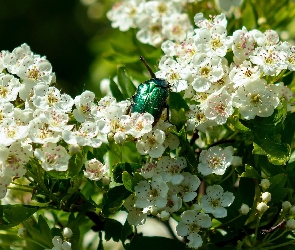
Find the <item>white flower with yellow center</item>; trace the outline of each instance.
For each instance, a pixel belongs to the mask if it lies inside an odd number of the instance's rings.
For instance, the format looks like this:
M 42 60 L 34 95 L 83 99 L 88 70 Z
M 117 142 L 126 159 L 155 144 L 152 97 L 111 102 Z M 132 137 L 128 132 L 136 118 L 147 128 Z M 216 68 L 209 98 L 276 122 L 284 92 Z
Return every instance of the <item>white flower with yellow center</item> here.
M 0 73 L 0 103 L 8 102 L 17 100 L 16 99 L 20 88 L 20 83 L 18 79 L 9 74 L 6 74 Z
M 56 170 L 57 171 L 66 171 L 68 168 L 68 164 L 71 157 L 67 152 L 67 150 L 63 147 L 54 143 L 47 143 L 49 144 L 44 144 L 41 149 L 37 148 L 34 152 L 34 156 L 42 162 L 42 168 L 46 171 Z
M 129 119 L 122 122 L 126 123 L 125 130 L 126 128 L 126 134 L 130 134 L 131 135 L 135 138 L 138 138 L 151 131 L 152 129 L 152 125 L 154 121 L 154 117 L 150 114 L 149 113 L 145 113 L 141 114 L 136 112 L 131 114 L 131 117 L 127 116 Z
M 231 205 L 235 198 L 232 192 L 224 192 L 223 188 L 219 185 L 214 185 L 212 186 L 208 186 L 206 189 L 206 194 L 201 197 L 200 203 L 202 208 L 205 213 L 211 213 L 216 218 L 223 218 L 227 216 L 227 210 L 224 208 Z
M 73 114 L 75 118 L 78 122 L 82 122 L 93 119 L 93 115 L 91 113 L 92 107 L 96 105 L 94 103 L 95 95 L 94 93 L 89 91 L 85 91 L 80 95 L 75 97 L 74 102 L 76 107 L 77 108 L 73 110 Z

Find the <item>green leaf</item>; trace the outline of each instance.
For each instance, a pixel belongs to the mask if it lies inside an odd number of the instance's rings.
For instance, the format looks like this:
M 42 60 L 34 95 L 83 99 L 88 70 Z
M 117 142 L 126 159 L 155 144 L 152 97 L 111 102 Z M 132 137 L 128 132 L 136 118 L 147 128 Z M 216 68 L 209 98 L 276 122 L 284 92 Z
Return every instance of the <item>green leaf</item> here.
M 68 168 L 68 177 L 72 177 L 78 174 L 83 166 L 84 160 L 82 152 L 79 152 L 74 155 L 73 155 L 69 161 Z
M 112 93 L 112 94 L 116 99 L 118 102 L 124 100 L 124 97 L 117 85 L 111 77 L 110 79 L 110 89 Z
M 38 211 L 39 207 L 35 206 L 21 205 L 0 205 L 0 230 L 5 230 L 12 227 L 19 225 L 22 222 L 26 220 L 32 215 L 36 212 Z
M 131 192 L 135 191 L 134 190 L 134 189 L 132 181 L 132 176 L 126 171 L 124 171 L 122 175 L 123 185 L 124 183 L 125 188 Z
M 257 171 L 251 166 L 247 164 L 245 166 L 245 171 L 246 172 L 242 173 L 241 177 L 254 178 L 260 179 L 261 178 Z
M 271 193 L 272 197 L 272 199 L 271 199 L 273 203 L 281 202 L 286 195 L 287 194 L 287 190 L 288 189 L 284 188 L 287 178 L 286 174 L 278 174 L 278 175 L 268 178 L 271 184 L 267 191 Z
M 291 145 L 292 141 L 294 137 L 295 129 L 295 113 L 290 113 L 292 114 L 288 114 L 285 120 L 285 127 L 282 134 L 282 141 L 290 145 Z
M 123 226 L 121 233 L 121 239 L 122 243 L 124 243 L 128 236 L 133 233 L 132 226 L 128 223 L 127 218 Z
M 243 25 L 249 29 L 253 29 L 256 28 L 256 19 L 257 21 L 256 14 L 255 10 L 256 11 L 253 7 L 253 6 L 250 2 L 246 1 L 245 4 L 245 8 L 243 12 L 242 19 L 242 21 Z
M 280 134 L 282 133 L 284 120 L 286 114 L 283 108 L 279 110 L 275 110 L 272 116 L 263 118 L 261 117 L 256 117 L 252 120 L 248 122 L 244 121 L 242 122 L 248 127 L 250 127 L 254 135 L 254 149 L 253 153 L 262 155 L 266 155 L 269 161 L 270 162 L 275 165 L 283 165 L 289 160 L 290 156 L 291 149 L 289 144 L 282 142 Z
M 132 97 L 132 94 L 133 96 L 136 90 L 136 88 L 135 86 L 128 77 L 126 73 L 126 69 L 123 67 L 119 67 L 118 70 L 118 83 L 122 90 L 122 93 L 125 99 Z
M 122 178 L 122 174 L 125 170 L 126 171 L 130 174 L 132 174 L 138 169 L 142 167 L 142 165 L 137 163 L 117 163 L 113 168 L 113 177 L 115 181 L 115 182 L 119 183 L 123 183 Z
M 132 193 L 126 189 L 123 185 L 119 185 L 121 186 L 117 186 L 109 190 L 104 196 L 104 204 L 102 209 L 102 213 L 107 217 L 112 213 L 113 213 L 120 209 L 120 208 L 123 204 L 125 199 Z
M 174 250 L 185 250 L 187 246 L 183 243 L 179 241 L 162 237 L 148 237 L 136 235 L 130 242 L 130 246 L 128 250 L 155 250 L 161 250 L 165 249 Z
M 112 237 L 114 241 L 118 242 L 121 238 L 121 232 L 123 227 L 121 223 L 118 221 L 113 219 L 107 218 L 105 223 L 104 226 L 105 236 L 105 240 L 109 241 Z
M 49 227 L 42 215 L 39 215 L 37 224 L 34 220 L 27 220 L 23 222 L 24 227 L 25 227 L 30 235 L 34 241 L 36 243 L 43 247 L 49 248 L 53 247 L 52 241 L 51 241 L 53 237 Z

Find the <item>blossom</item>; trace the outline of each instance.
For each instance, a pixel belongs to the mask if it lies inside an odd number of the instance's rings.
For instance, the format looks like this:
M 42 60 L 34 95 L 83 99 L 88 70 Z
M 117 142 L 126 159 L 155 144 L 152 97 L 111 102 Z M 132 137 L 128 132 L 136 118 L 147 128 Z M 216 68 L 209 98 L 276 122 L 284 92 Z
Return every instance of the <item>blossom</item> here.
M 124 206 L 128 211 L 127 220 L 130 225 L 140 225 L 145 223 L 147 217 L 147 213 L 148 209 L 139 208 L 135 206 L 135 201 L 136 203 L 137 197 L 134 195 L 136 194 L 132 194 L 125 200 L 124 205 Z
M 156 206 L 158 208 L 164 208 L 167 203 L 167 199 L 168 187 L 166 183 L 165 183 L 160 175 L 153 175 L 151 183 L 148 182 L 144 180 L 140 181 L 135 187 L 134 189 L 135 189 L 137 199 L 135 203 L 135 206 L 141 208 L 147 208 L 152 206 Z
M 0 174 L 0 199 L 3 199 L 6 195 L 7 191 L 7 187 L 10 183 L 11 181 L 11 177 L 7 176 L 1 176 Z
M 14 142 L 9 148 L 5 147 L 1 147 L 0 150 L 0 162 L 2 166 L 0 173 L 1 173 L 1 171 L 3 176 L 16 177 L 21 177 L 26 173 L 26 169 L 25 165 L 29 162 L 31 155 L 32 157 L 32 152 L 28 149 L 24 147 L 23 148 L 19 142 Z
M 52 242 L 54 246 L 52 249 L 44 249 L 47 250 L 71 250 L 71 243 L 67 241 L 63 241 L 60 236 L 54 236 L 54 239 L 53 237 Z
M 181 236 L 186 236 L 189 241 L 187 244 L 188 247 L 193 248 L 198 248 L 202 246 L 203 242 L 203 241 L 199 233 L 200 231 L 201 233 L 202 228 L 209 228 L 213 225 L 212 224 L 211 220 L 208 214 L 202 213 L 198 213 L 198 211 L 194 210 L 187 210 L 181 214 L 181 218 L 180 221 L 176 227 L 177 234 Z
M 198 171 L 203 175 L 208 175 L 213 173 L 219 175 L 223 175 L 228 167 L 231 165 L 234 160 L 234 150 L 232 146 L 229 146 L 223 149 L 221 147 L 217 146 L 212 146 L 214 147 L 211 147 L 207 150 L 203 150 L 200 155 L 199 159 L 200 163 L 198 165 Z
M 124 119 L 125 118 L 127 120 L 122 122 L 127 125 L 125 125 L 126 134 L 130 134 L 131 135 L 135 138 L 138 138 L 151 131 L 152 129 L 152 125 L 154 121 L 154 117 L 151 114 L 147 113 L 145 113 L 141 114 L 136 112 L 131 114 L 131 117 L 127 116 L 123 116 L 122 118 Z
M 20 83 L 18 79 L 9 74 L 6 74 L 0 73 L 0 103 L 10 102 L 11 101 L 15 101 L 17 97 L 20 87 Z
M 65 148 L 59 145 L 58 147 L 55 143 L 47 143 L 42 146 L 42 149 L 37 148 L 34 152 L 34 156 L 41 161 L 42 165 L 41 165 L 44 170 L 49 171 L 53 170 L 58 171 L 66 171 L 68 168 L 68 164 L 69 160 L 71 157 L 67 152 Z
M 220 58 L 214 55 L 209 56 L 203 53 L 199 53 L 194 56 L 193 61 L 193 69 L 191 70 L 193 79 L 192 85 L 195 91 L 199 92 L 203 92 L 207 91 L 210 87 L 212 82 L 214 82 L 218 80 L 222 77 L 223 73 L 223 70 Z
M 206 195 L 202 196 L 200 201 L 202 208 L 205 213 L 211 213 L 216 218 L 223 218 L 227 216 L 227 210 L 224 208 L 231 205 L 235 198 L 233 194 L 229 192 L 224 192 L 223 188 L 219 185 L 214 185 L 212 186 L 208 186 L 206 189 Z
M 92 118 L 91 113 L 91 109 L 92 109 L 94 105 L 94 101 L 95 95 L 94 93 L 89 91 L 85 91 L 80 95 L 75 97 L 74 102 L 76 107 L 77 108 L 73 110 L 73 112 L 75 119 L 79 122 L 83 122 L 91 119 Z
M 265 81 L 261 79 L 257 79 L 246 84 L 238 89 L 235 93 L 233 97 L 232 102 L 233 106 L 238 108 L 242 116 L 247 120 L 252 119 L 256 116 L 265 117 L 271 116 L 273 114 L 274 110 L 279 104 L 279 99 L 273 91 L 267 86 Z
M 161 156 L 164 152 L 165 149 L 163 145 L 162 145 L 165 139 L 165 134 L 162 130 L 156 129 L 146 134 L 145 134 L 140 138 L 139 139 L 136 144 L 136 147 L 139 153 L 143 155 L 149 154 L 149 156 L 153 158 L 157 158 Z
M 92 180 L 96 181 L 105 178 L 108 172 L 108 168 L 95 158 L 85 162 L 85 165 L 84 176 L 89 179 Z

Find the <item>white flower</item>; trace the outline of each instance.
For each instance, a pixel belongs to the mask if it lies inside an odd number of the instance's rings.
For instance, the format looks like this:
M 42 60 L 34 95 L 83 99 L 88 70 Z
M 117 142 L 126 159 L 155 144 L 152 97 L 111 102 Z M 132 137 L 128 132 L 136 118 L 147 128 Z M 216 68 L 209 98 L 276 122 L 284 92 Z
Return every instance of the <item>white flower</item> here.
M 140 0 L 131 0 L 127 1 L 118 2 L 114 5 L 113 5 L 112 9 L 107 12 L 107 16 L 112 22 L 112 27 L 115 28 L 119 28 L 121 32 L 122 31 L 126 31 L 131 28 L 135 28 L 136 27 L 135 23 L 136 23 L 138 17 L 142 11 L 143 6 L 142 6 L 141 2 L 143 1 Z
M 265 75 L 275 75 L 279 74 L 282 70 L 287 68 L 285 61 L 287 57 L 287 53 L 281 50 L 273 48 L 274 47 L 267 48 L 257 47 L 254 52 L 254 55 L 250 56 L 250 59 L 252 63 L 260 66 L 262 71 Z
M 25 125 L 25 126 L 20 125 L 16 124 L 15 120 L 12 118 L 6 118 L 2 120 L 2 123 L 0 127 L 0 145 L 8 146 L 17 141 L 17 140 L 21 140 L 25 138 L 28 134 L 29 130 L 29 127 Z
M 70 130 L 75 126 L 71 125 L 67 125 L 69 118 L 68 114 L 65 113 L 56 109 L 50 108 L 46 109 L 48 110 L 40 109 L 35 110 L 33 116 L 35 117 L 39 117 L 40 120 L 45 123 L 48 124 L 48 129 L 52 131 L 58 132 L 62 132 L 64 130 Z
M 0 103 L 8 102 L 17 100 L 16 99 L 20 88 L 20 83 L 18 79 L 9 74 L 6 74 L 0 73 Z
M 234 195 L 230 192 L 224 192 L 223 188 L 219 185 L 215 185 L 211 186 L 206 187 L 206 195 L 202 196 L 200 201 L 202 208 L 205 213 L 212 213 L 215 218 L 223 218 L 227 216 L 227 210 L 223 207 L 227 207 L 231 205 L 234 200 Z
M 48 143 L 44 145 L 43 144 L 42 149 L 37 148 L 34 152 L 34 156 L 42 162 L 42 168 L 46 171 L 56 170 L 57 171 L 66 171 L 68 168 L 68 163 L 71 156 L 68 154 L 66 149 L 60 145 L 58 146 L 54 143 Z
M 200 232 L 202 228 L 210 228 L 212 225 L 211 219 L 208 214 L 200 213 L 194 210 L 187 210 L 181 214 L 181 219 L 180 221 L 176 227 L 177 234 L 184 237 L 185 236 L 189 236 L 186 238 L 190 241 L 187 244 L 188 247 L 193 248 L 198 248 L 202 246 L 203 241 L 199 233 Z
M 207 98 L 205 103 L 201 105 L 201 109 L 202 109 L 207 119 L 212 120 L 213 120 L 219 125 L 225 124 L 227 120 L 227 118 L 233 114 L 234 110 L 232 106 L 232 102 L 231 97 L 227 92 L 224 91 L 219 94 L 212 94 Z
M 61 136 L 61 132 L 58 132 L 50 130 L 48 124 L 43 122 L 42 121 L 40 118 L 36 118 L 32 120 L 31 119 L 29 126 L 29 132 L 28 136 L 32 141 L 33 142 L 40 144 L 48 143 L 48 142 L 52 143 L 56 143 L 60 140 Z
M 9 148 L 3 147 L 0 148 L 0 162 L 2 166 L 2 167 L 1 171 L 3 176 L 15 177 L 21 177 L 26 173 L 26 169 L 25 165 L 29 162 L 30 156 L 32 156 L 32 152 L 31 152 L 26 148 L 22 147 L 20 143 L 18 142 L 12 144 Z
M 167 156 L 164 156 L 158 161 L 157 166 L 157 171 L 162 177 L 164 181 L 169 182 L 169 181 L 174 185 L 180 184 L 183 180 L 184 176 L 180 174 L 181 170 L 187 166 L 187 163 L 185 158 L 183 157 L 179 157 L 176 159 L 171 158 Z
M 175 193 L 179 193 L 182 198 L 184 202 L 189 202 L 194 200 L 197 195 L 197 193 L 196 191 L 200 185 L 200 183 L 201 183 L 199 179 L 196 175 L 192 175 L 192 174 L 188 172 L 184 172 L 180 175 L 183 175 L 184 179 L 183 180 L 180 184 L 176 185 L 171 185 L 170 188 Z
M 108 168 L 95 158 L 85 162 L 85 165 L 84 176 L 89 179 L 95 181 L 100 180 L 104 178 L 108 178 L 106 176 L 108 172 Z
M 0 103 L 0 124 L 2 123 L 5 118 L 9 118 L 13 116 L 14 106 L 9 102 L 2 102 L 4 103 Z
M 153 175 L 152 179 L 151 183 L 150 183 L 146 181 L 141 181 L 136 185 L 134 189 L 135 189 L 137 199 L 135 203 L 135 206 L 141 208 L 147 208 L 152 206 L 156 206 L 157 208 L 161 208 L 165 207 L 167 203 L 167 199 L 168 187 L 166 183 L 165 183 L 160 175 Z
M 193 32 L 193 28 L 190 22 L 188 14 L 184 13 L 173 13 L 173 14 L 165 16 L 162 19 L 162 24 L 163 28 L 162 32 L 165 37 L 170 40 L 174 40 L 180 42 L 184 41 L 186 39 L 187 35 Z
M 233 40 L 232 49 L 235 57 L 238 62 L 241 63 L 245 60 L 249 58 L 249 56 L 253 54 L 255 42 L 253 37 L 251 33 L 247 31 L 248 30 L 244 27 L 243 26 L 242 30 L 237 30 L 233 32 Z
M 222 13 L 219 15 L 215 16 L 209 20 L 204 18 L 203 13 L 197 13 L 194 17 L 194 21 L 197 27 L 198 26 L 200 28 L 205 28 L 210 29 L 215 25 L 220 25 L 226 28 L 227 24 L 227 20 L 225 15 L 226 14 Z
M 54 239 L 53 237 L 52 242 L 54 246 L 52 249 L 44 249 L 47 250 L 71 250 L 71 243 L 66 241 L 63 241 L 60 236 L 54 236 Z
M 39 84 L 34 87 L 34 94 L 31 98 L 31 100 L 36 107 L 42 109 L 54 108 L 62 112 L 66 113 L 70 112 L 74 103 L 74 101 L 69 95 L 65 94 L 60 94 L 60 92 L 57 88 L 53 87 L 49 87 L 48 85 L 44 84 Z
M 136 36 L 138 40 L 142 43 L 147 44 L 149 44 L 153 46 L 159 46 L 163 41 L 164 37 L 162 33 L 162 22 L 161 18 L 157 17 L 150 17 L 147 15 L 143 15 L 138 23 L 138 25 L 140 29 L 137 33 Z
M 232 100 L 233 106 L 238 108 L 242 116 L 247 120 L 252 119 L 256 116 L 265 117 L 271 116 L 273 114 L 274 110 L 279 104 L 279 98 L 268 87 L 264 80 L 258 79 L 244 85 L 244 86 L 240 87 L 234 95 Z
M 213 146 L 207 150 L 203 150 L 200 155 L 199 159 L 200 163 L 198 165 L 198 170 L 201 174 L 205 176 L 210 174 L 213 173 L 219 175 L 223 175 L 228 167 L 229 167 L 234 159 L 234 150 L 232 146 L 229 146 L 223 149 L 221 147 L 217 146 Z
M 136 147 L 139 153 L 143 155 L 149 154 L 149 156 L 153 158 L 157 158 L 161 156 L 164 152 L 165 149 L 163 145 L 162 145 L 165 139 L 165 134 L 162 130 L 156 129 L 144 135 L 136 142 Z
M 227 49 L 231 46 L 232 42 L 232 38 L 231 37 L 227 37 L 227 32 L 225 27 L 221 25 L 215 25 L 209 30 L 206 28 L 202 28 L 196 32 L 195 42 L 197 48 L 200 52 L 218 56 L 222 57 L 226 55 Z
M 98 138 L 94 138 L 97 136 L 98 132 L 98 122 L 84 122 L 77 131 L 72 131 L 66 130 L 62 131 L 62 136 L 65 141 L 69 144 L 77 144 L 81 146 L 86 146 L 86 145 L 97 148 L 103 143 Z
M 7 51 L 2 52 L 3 54 L 3 65 L 10 73 L 15 74 L 17 73 L 23 59 L 27 56 L 33 55 L 28 45 L 24 43 L 20 46 L 15 48 L 11 53 Z
M 23 80 L 25 84 L 30 83 L 35 85 L 41 83 L 45 83 L 49 85 L 51 82 L 55 80 L 55 75 L 52 71 L 52 67 L 50 63 L 46 58 L 47 57 L 41 57 L 38 55 L 26 55 L 23 59 L 19 68 L 18 69 L 16 74 Z
M 177 92 L 179 92 L 186 89 L 188 86 L 186 78 L 189 76 L 190 72 L 188 68 L 186 66 L 185 68 L 180 65 L 174 60 L 172 58 L 162 57 L 160 61 L 159 66 L 160 71 L 156 72 L 157 79 L 158 78 L 167 80 L 172 91 Z
M 251 62 L 246 60 L 241 64 L 237 66 L 234 66 L 230 72 L 229 75 L 230 80 L 234 83 L 234 86 L 232 87 L 236 88 L 244 85 L 249 82 L 259 79 L 261 74 L 261 71 L 259 66 L 252 65 Z
M 122 122 L 125 124 L 126 134 L 130 134 L 131 135 L 135 138 L 138 138 L 151 131 L 152 129 L 152 125 L 154 121 L 154 117 L 151 114 L 147 113 L 139 114 L 141 113 L 134 112 L 136 113 L 131 113 L 131 117 L 127 116 L 128 120 Z
M 80 95 L 75 97 L 74 102 L 76 107 L 77 108 L 73 110 L 73 112 L 75 119 L 79 122 L 83 122 L 92 118 L 91 111 L 94 105 L 95 105 L 94 102 L 95 95 L 94 93 L 89 91 L 85 91 Z
M 137 197 L 134 195 L 136 194 L 132 194 L 125 200 L 124 205 L 124 206 L 128 211 L 127 220 L 130 225 L 141 225 L 145 223 L 147 216 L 147 209 L 144 209 L 136 207 L 135 204 Z
M 194 58 L 193 59 L 193 69 L 191 70 L 193 79 L 192 85 L 195 91 L 199 92 L 203 92 L 207 91 L 210 87 L 212 82 L 215 82 L 221 78 L 223 74 L 223 70 L 220 58 L 214 55 L 210 56 L 205 55 L 207 54 L 199 53 L 201 54 L 196 54 Z

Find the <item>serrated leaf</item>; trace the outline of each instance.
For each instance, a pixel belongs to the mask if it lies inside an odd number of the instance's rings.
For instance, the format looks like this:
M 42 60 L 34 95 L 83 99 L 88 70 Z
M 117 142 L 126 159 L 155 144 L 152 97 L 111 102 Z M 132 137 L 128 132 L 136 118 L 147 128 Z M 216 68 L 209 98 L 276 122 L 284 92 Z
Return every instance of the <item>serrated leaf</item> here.
M 109 241 L 111 238 L 115 241 L 118 242 L 121 238 L 121 234 L 123 226 L 122 225 L 119 221 L 113 219 L 107 218 L 104 225 L 105 236 L 105 240 Z
M 133 232 L 132 227 L 129 223 L 128 223 L 127 218 L 123 226 L 121 233 L 121 241 L 124 243 L 128 236 Z
M 36 243 L 43 247 L 49 248 L 53 247 L 53 245 L 51 239 L 53 238 L 49 227 L 42 215 L 39 215 L 37 224 L 34 220 L 27 220 L 23 222 L 24 227 L 25 227 L 30 235 L 34 241 Z
M 119 67 L 118 70 L 117 74 L 118 76 L 118 83 L 121 88 L 122 92 L 123 95 L 125 99 L 133 97 L 132 96 L 136 92 L 136 88 L 135 86 L 128 77 L 126 73 L 126 69 L 123 67 Z
M 241 177 L 254 178 L 260 179 L 261 178 L 257 171 L 251 166 L 247 164 L 245 166 L 245 171 L 246 172 L 242 173 Z
M 109 190 L 104 196 L 104 204 L 102 209 L 102 213 L 107 217 L 112 213 L 113 213 L 120 209 L 124 201 L 131 193 L 131 192 L 126 189 L 122 184 L 121 186 L 117 186 Z
M 19 225 L 22 222 L 26 220 L 32 215 L 36 212 L 38 211 L 39 207 L 35 206 L 21 205 L 0 205 L 0 230 L 5 230 L 12 227 Z

